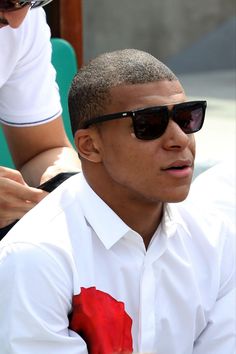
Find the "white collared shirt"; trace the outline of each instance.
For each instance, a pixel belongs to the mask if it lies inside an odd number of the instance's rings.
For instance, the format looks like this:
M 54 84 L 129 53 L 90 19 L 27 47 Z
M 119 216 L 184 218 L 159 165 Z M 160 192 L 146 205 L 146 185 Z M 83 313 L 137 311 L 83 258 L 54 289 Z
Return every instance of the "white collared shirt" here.
M 130 228 L 97 196 L 84 179 L 83 175 L 79 174 L 66 181 L 33 209 L 15 226 L 0 244 L 0 340 L 1 354 L 88 354 L 86 343 L 78 334 L 68 328 L 68 316 L 72 308 L 72 296 L 80 294 L 82 288 L 94 287 L 111 296 L 116 300 L 124 303 L 125 310 L 132 321 L 133 352 L 163 354 L 233 354 L 235 350 L 235 298 L 233 294 L 233 285 L 235 278 L 235 261 L 233 255 L 234 239 L 225 225 L 210 216 L 206 218 L 188 205 L 167 205 L 162 223 L 160 224 L 146 251 L 142 237 Z
M 7 26 L 0 29 L 0 123 L 12 126 L 28 126 L 42 124 L 50 121 L 60 116 L 62 109 L 60 101 L 59 89 L 56 80 L 56 72 L 51 63 L 51 59 L 52 49 L 50 41 L 50 29 L 46 22 L 46 16 L 43 8 L 37 8 L 29 11 L 20 27 L 15 29 Z

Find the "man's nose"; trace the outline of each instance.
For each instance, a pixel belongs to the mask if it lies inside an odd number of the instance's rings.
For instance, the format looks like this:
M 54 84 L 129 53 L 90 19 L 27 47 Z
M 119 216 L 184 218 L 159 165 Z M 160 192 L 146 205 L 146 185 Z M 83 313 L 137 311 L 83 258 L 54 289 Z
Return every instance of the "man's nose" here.
M 163 137 L 164 139 L 164 143 L 166 148 L 171 149 L 175 148 L 176 149 L 182 149 L 186 147 L 189 144 L 191 135 L 193 134 L 186 134 L 176 122 L 171 119 L 170 119 L 167 127 Z

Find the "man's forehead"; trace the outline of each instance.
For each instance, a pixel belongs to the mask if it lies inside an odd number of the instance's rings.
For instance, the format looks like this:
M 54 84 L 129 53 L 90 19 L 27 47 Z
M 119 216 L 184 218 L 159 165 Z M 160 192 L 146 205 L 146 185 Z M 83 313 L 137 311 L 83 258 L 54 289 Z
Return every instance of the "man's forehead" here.
M 160 105 L 173 104 L 181 102 L 186 101 L 186 97 L 183 88 L 178 80 L 168 81 L 170 80 L 165 80 L 161 81 L 157 81 L 148 83 L 131 84 L 127 84 L 114 87 L 110 90 L 111 100 L 110 99 L 112 111 L 126 110 L 130 110 L 144 107 Z

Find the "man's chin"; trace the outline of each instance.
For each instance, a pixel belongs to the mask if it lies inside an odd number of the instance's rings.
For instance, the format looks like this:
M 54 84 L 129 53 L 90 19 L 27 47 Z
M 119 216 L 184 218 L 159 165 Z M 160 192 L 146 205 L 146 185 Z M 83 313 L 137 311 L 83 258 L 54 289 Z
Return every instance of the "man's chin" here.
M 169 198 L 168 197 L 168 201 L 167 199 L 166 202 L 171 203 L 178 203 L 184 201 L 187 197 L 189 193 L 189 189 L 185 191 L 177 194 L 174 194 L 176 195 Z

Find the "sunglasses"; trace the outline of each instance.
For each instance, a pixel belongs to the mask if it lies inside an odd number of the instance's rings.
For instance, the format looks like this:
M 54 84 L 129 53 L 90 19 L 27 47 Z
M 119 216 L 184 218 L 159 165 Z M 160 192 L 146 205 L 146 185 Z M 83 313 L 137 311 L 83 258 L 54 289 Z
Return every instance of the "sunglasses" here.
M 191 134 L 197 132 L 202 128 L 204 120 L 207 103 L 206 101 L 192 101 L 176 104 L 175 104 L 171 110 L 166 106 L 161 106 L 151 107 L 133 111 L 115 113 L 113 114 L 92 118 L 81 123 L 81 128 L 85 129 L 94 124 L 116 119 L 131 118 L 132 120 L 135 137 L 142 140 L 150 140 L 159 138 L 163 135 L 168 125 L 170 118 L 180 127 L 185 134 Z
M 40 7 L 38 6 L 43 6 L 51 2 L 53 0 L 39 0 L 33 1 L 15 0 L 0 0 L 0 10 L 3 11 L 15 11 L 20 9 L 28 5 L 31 8 Z

